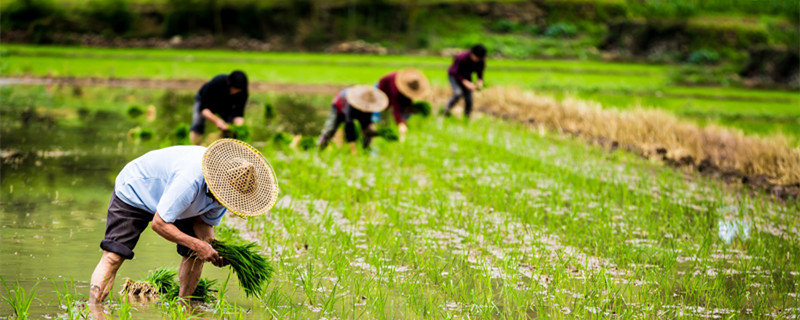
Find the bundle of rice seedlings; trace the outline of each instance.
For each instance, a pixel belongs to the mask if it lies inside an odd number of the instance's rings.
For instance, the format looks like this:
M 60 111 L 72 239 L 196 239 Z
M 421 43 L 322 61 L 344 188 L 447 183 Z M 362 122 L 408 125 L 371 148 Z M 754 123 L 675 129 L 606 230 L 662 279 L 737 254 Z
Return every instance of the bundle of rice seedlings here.
M 266 120 L 270 120 L 275 118 L 277 114 L 277 113 L 274 106 L 269 102 L 266 102 L 265 105 L 265 114 L 264 112 L 265 118 Z
M 377 128 L 376 135 L 379 136 L 388 141 L 397 141 L 399 138 L 399 134 L 397 130 L 393 127 L 388 127 L 387 126 L 383 127 Z
M 152 285 L 158 292 L 160 294 L 168 296 L 174 290 L 176 297 L 179 287 L 179 285 L 175 278 L 177 275 L 177 271 L 173 269 L 162 267 L 150 272 L 146 278 L 142 280 Z
M 171 135 L 172 141 L 176 144 L 189 144 L 190 134 L 190 126 L 185 123 L 181 123 L 172 130 Z
M 272 137 L 272 141 L 275 145 L 282 146 L 286 146 L 290 144 L 292 140 L 292 135 L 289 134 L 285 132 L 278 132 Z
M 144 115 L 144 110 L 138 106 L 136 105 L 132 105 L 128 107 L 127 111 L 127 115 L 132 119 L 136 119 L 142 115 L 143 113 Z
M 212 246 L 219 254 L 229 264 L 236 274 L 241 286 L 244 290 L 247 296 L 253 296 L 260 297 L 263 293 L 265 286 L 269 281 L 274 271 L 273 267 L 268 263 L 265 257 L 259 254 L 256 250 L 257 245 L 252 242 L 243 245 L 231 244 L 215 240 L 211 242 Z
M 146 141 L 152 139 L 154 135 L 153 130 L 152 130 L 148 128 L 143 128 L 139 126 L 136 127 L 131 129 L 130 129 L 128 133 L 128 138 L 129 140 L 140 141 Z
M 171 300 L 179 297 L 179 283 L 175 280 L 177 275 L 177 270 L 162 267 L 150 272 L 146 278 L 140 281 L 132 281 L 128 279 L 124 285 L 121 293 L 130 293 L 134 295 L 152 298 L 162 298 L 166 300 Z M 203 302 L 209 302 L 215 299 L 213 292 L 217 291 L 211 288 L 218 281 L 205 278 L 201 278 L 198 283 L 192 297 Z
M 124 283 L 120 292 L 121 295 L 130 295 L 134 296 L 154 299 L 159 297 L 159 292 L 154 286 L 149 283 L 145 281 L 133 281 L 129 279 L 126 279 L 125 283 Z
M 215 298 L 214 292 L 217 290 L 212 289 L 212 286 L 216 284 L 218 280 L 210 280 L 206 278 L 201 278 L 198 283 L 196 288 L 193 294 L 193 298 L 205 302 L 212 302 Z
M 316 141 L 313 137 L 309 136 L 304 136 L 300 139 L 299 143 L 299 147 L 303 150 L 307 150 L 314 149 L 316 146 Z
M 223 131 L 222 134 L 223 138 L 231 138 L 240 140 L 245 141 L 249 141 L 251 134 L 249 126 L 245 125 L 229 125 L 227 130 Z
M 412 108 L 418 113 L 424 117 L 428 117 L 431 114 L 432 110 L 431 104 L 427 101 L 418 101 L 414 103 L 413 102 Z

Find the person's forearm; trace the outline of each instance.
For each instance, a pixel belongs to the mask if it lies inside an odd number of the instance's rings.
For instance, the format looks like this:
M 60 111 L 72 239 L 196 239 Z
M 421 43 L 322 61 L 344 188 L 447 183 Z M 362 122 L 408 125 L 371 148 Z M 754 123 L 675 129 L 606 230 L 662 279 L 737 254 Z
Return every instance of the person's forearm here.
M 154 231 L 168 241 L 182 245 L 197 252 L 199 239 L 189 236 L 181 231 L 173 224 L 163 220 L 158 213 L 156 213 L 151 226 Z
M 210 109 L 203 109 L 201 113 L 203 116 L 205 118 L 212 122 L 216 123 L 220 121 L 221 119 L 214 114 Z

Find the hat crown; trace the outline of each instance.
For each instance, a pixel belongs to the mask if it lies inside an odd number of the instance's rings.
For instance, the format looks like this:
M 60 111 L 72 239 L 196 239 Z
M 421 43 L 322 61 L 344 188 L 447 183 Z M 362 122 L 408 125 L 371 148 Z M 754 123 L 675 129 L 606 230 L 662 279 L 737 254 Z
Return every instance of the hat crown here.
M 248 194 L 256 190 L 257 184 L 255 177 L 255 168 L 252 163 L 242 158 L 234 158 L 229 161 L 229 169 L 226 170 L 226 175 L 230 184 L 238 191 L 244 194 Z
M 418 90 L 420 89 L 420 85 L 418 80 L 414 79 L 407 83 L 408 87 L 412 89 L 413 90 Z
M 364 112 L 379 112 L 385 109 L 388 105 L 388 98 L 382 91 L 372 86 L 362 85 L 359 85 L 348 88 L 346 91 L 345 96 L 350 106 Z
M 373 103 L 376 101 L 376 97 L 373 95 L 371 91 L 365 91 L 362 95 L 362 99 L 369 103 Z

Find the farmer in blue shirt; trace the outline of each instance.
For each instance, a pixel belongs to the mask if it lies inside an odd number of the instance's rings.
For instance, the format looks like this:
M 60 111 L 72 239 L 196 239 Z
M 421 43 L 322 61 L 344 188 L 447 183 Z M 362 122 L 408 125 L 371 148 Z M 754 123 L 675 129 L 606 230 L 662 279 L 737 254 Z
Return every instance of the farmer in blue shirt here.
M 241 125 L 244 123 L 244 111 L 248 97 L 248 80 L 246 74 L 238 69 L 228 74 L 221 74 L 216 76 L 202 86 L 196 94 L 194 107 L 192 124 L 190 128 L 190 139 L 193 144 L 198 145 L 202 142 L 202 137 L 205 131 L 205 126 L 206 120 L 211 121 L 220 131 L 224 131 L 228 130 L 228 124 Z
M 200 146 L 177 146 L 151 151 L 127 164 L 117 176 L 108 211 L 105 237 L 100 244 L 103 254 L 91 278 L 89 304 L 96 315 L 102 315 L 102 303 L 111 289 L 117 271 L 125 260 L 134 258 L 134 249 L 142 232 L 152 223 L 151 228 L 162 237 L 177 244 L 177 251 L 182 257 L 179 270 L 179 297 L 188 297 L 193 293 L 201 275 L 203 262 L 210 262 L 219 267 L 227 264 L 208 242 L 214 238 L 212 226 L 217 226 L 227 211 L 244 216 L 263 215 L 273 206 L 277 198 L 277 185 L 273 171 L 263 155 L 244 142 L 230 139 L 220 139 L 207 148 Z

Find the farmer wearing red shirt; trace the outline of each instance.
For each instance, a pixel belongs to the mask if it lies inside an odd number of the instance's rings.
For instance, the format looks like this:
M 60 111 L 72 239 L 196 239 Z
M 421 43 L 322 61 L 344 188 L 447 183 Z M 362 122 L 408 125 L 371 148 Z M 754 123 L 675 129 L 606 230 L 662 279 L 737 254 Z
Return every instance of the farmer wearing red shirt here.
M 473 105 L 472 92 L 483 87 L 483 74 L 485 66 L 485 59 L 487 52 L 486 48 L 482 44 L 474 45 L 470 50 L 466 50 L 456 56 L 451 66 L 448 70 L 448 75 L 451 86 L 453 90 L 453 94 L 448 102 L 444 114 L 450 116 L 450 111 L 455 104 L 463 97 L 465 102 L 464 114 L 466 118 L 469 118 Z M 477 83 L 472 83 L 472 73 L 476 73 L 478 78 Z
M 378 88 L 386 94 L 388 98 L 390 107 L 396 122 L 400 136 L 400 142 L 404 141 L 407 128 L 406 121 L 414 110 L 412 109 L 413 100 L 421 99 L 428 95 L 430 89 L 430 85 L 428 80 L 423 73 L 415 69 L 406 69 L 391 73 L 381 78 L 378 83 Z
M 364 85 L 346 88 L 336 95 L 332 101 L 331 113 L 326 122 L 318 141 L 318 145 L 320 149 L 324 149 L 332 138 L 339 126 L 343 123 L 345 124 L 345 137 L 350 146 L 352 154 L 356 154 L 357 150 L 355 144 L 357 137 L 355 126 L 356 119 L 360 124 L 363 136 L 362 144 L 364 149 L 368 148 L 372 137 L 376 134 L 372 124 L 372 113 L 383 111 L 388 106 L 388 98 L 383 92 L 373 87 Z

